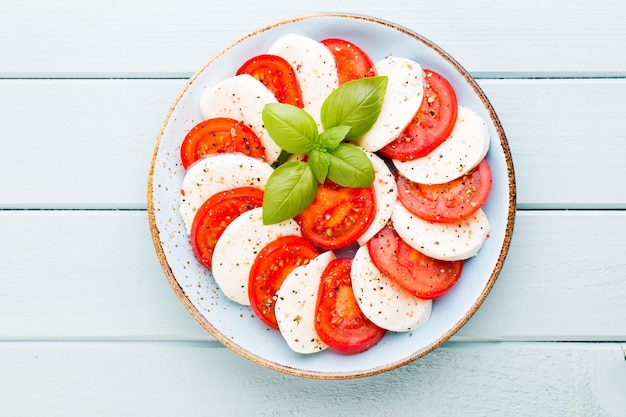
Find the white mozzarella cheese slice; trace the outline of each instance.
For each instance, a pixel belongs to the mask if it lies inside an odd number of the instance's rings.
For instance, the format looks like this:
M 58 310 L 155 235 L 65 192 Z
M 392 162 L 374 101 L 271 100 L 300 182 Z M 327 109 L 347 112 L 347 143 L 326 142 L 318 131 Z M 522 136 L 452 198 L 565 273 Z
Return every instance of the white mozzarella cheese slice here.
M 393 160 L 394 164 L 400 173 L 414 182 L 425 184 L 439 184 L 451 181 L 464 175 L 480 163 L 487 154 L 489 147 L 489 134 L 487 126 L 483 118 L 475 112 L 464 106 L 459 106 L 457 120 L 449 137 L 438 147 L 426 156 L 409 161 Z
M 400 237 L 409 245 L 420 252 L 435 259 L 452 261 L 467 259 L 476 255 L 487 238 L 490 230 L 490 226 L 484 211 L 480 209 L 468 219 L 450 224 L 429 222 L 422 219 L 412 214 L 398 201 L 393 211 L 392 218 L 394 228 Z
M 279 38 L 269 48 L 268 53 L 280 56 L 290 63 L 296 74 L 302 93 L 303 107 L 314 119 L 321 129 L 320 112 L 323 102 L 332 91 L 338 87 L 337 69 L 333 55 L 327 47 L 313 39 L 300 34 L 290 33 Z
M 190 232 L 196 212 L 205 201 L 216 193 L 230 189 L 246 186 L 252 186 L 263 189 L 273 169 L 269 164 L 258 159 L 237 153 L 221 153 L 207 156 L 197 161 L 188 168 L 183 179 L 179 209 L 181 215 L 187 231 Z
M 278 325 L 281 334 L 291 349 L 299 353 L 306 354 L 318 352 L 328 347 L 319 337 L 315 328 L 316 307 L 322 273 L 330 262 L 335 259 L 335 255 L 331 250 L 322 253 L 305 265 L 297 267 L 286 277 L 277 293 L 277 299 L 275 305 L 275 312 Z
M 375 154 L 365 151 L 366 155 L 371 159 L 375 173 L 375 177 L 373 185 L 375 195 L 376 213 L 373 221 L 369 228 L 357 239 L 359 245 L 364 245 L 369 240 L 388 223 L 394 208 L 397 198 L 397 186 L 393 175 L 384 160 Z
M 361 310 L 369 320 L 380 327 L 390 331 L 403 332 L 413 330 L 425 324 L 430 317 L 432 309 L 432 300 L 426 300 L 415 297 L 396 283 L 391 280 L 376 267 L 371 258 L 367 246 L 361 246 L 357 251 L 353 260 L 351 272 L 351 277 L 354 294 Z
M 254 77 L 248 74 L 243 74 L 230 77 L 208 88 L 201 97 L 200 105 L 202 116 L 206 119 L 221 117 L 228 117 L 242 122 L 249 126 L 259 138 L 265 148 L 266 159 L 270 164 L 276 161 L 281 151 L 280 147 L 274 142 L 265 129 L 262 117 L 262 110 L 266 104 L 278 102 L 273 93 Z
M 388 83 L 380 115 L 371 129 L 362 137 L 353 142 L 368 151 L 373 152 L 381 149 L 400 135 L 413 118 L 420 107 L 423 97 L 424 84 L 422 67 L 417 63 L 409 59 L 391 56 L 375 63 L 378 75 L 388 75 Z
M 280 223 L 269 225 L 264 225 L 262 219 L 262 208 L 260 207 L 245 212 L 232 221 L 224 230 L 216 244 L 213 255 L 212 271 L 214 279 L 226 297 L 242 305 L 250 305 L 248 286 L 250 271 L 258 252 L 266 245 L 280 237 L 290 235 L 301 236 L 300 229 L 296 222 L 292 219 Z

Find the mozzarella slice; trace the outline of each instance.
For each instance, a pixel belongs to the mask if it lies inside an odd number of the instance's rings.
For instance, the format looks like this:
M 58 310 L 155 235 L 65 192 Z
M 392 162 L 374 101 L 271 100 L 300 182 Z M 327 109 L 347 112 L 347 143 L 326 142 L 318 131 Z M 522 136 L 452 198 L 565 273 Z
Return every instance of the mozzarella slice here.
M 190 166 L 186 172 L 182 184 L 179 211 L 183 219 L 186 229 L 190 232 L 196 212 L 205 201 L 216 193 L 237 187 L 252 186 L 263 189 L 274 169 L 268 164 L 258 159 L 237 153 L 222 153 L 207 156 L 199 160 Z
M 413 330 L 423 325 L 430 317 L 432 309 L 432 300 L 425 300 L 416 297 L 391 280 L 380 271 L 373 262 L 369 253 L 367 246 L 361 246 L 357 251 L 353 260 L 351 272 L 351 277 L 353 289 L 359 307 L 368 319 L 378 326 L 391 331 L 403 332 Z
M 373 185 L 375 195 L 376 213 L 373 221 L 369 228 L 357 239 L 359 245 L 364 245 L 369 240 L 388 223 L 394 208 L 397 198 L 397 186 L 393 175 L 384 160 L 379 157 L 375 154 L 369 152 L 365 152 L 370 159 L 373 165 L 375 173 L 375 177 Z
M 380 114 L 374 125 L 365 135 L 353 142 L 366 150 L 372 152 L 378 151 L 398 137 L 414 117 L 421 105 L 423 94 L 423 74 L 422 67 L 414 61 L 404 58 L 390 56 L 380 61 L 375 64 L 378 74 L 388 76 L 388 84 Z
M 426 156 L 409 161 L 394 160 L 393 162 L 399 172 L 412 181 L 424 184 L 437 184 L 449 182 L 467 173 L 481 162 L 488 152 L 490 139 L 487 125 L 482 117 L 467 107 L 459 106 L 457 120 L 450 136 L 438 147 Z
M 409 245 L 420 252 L 435 259 L 452 261 L 457 260 L 464 260 L 476 255 L 489 234 L 490 226 L 484 211 L 480 209 L 471 217 L 463 221 L 448 224 L 428 222 L 412 214 L 398 201 L 393 211 L 392 218 L 394 228 L 400 237 Z
M 248 283 L 251 268 L 259 251 L 272 241 L 282 236 L 293 235 L 301 236 L 300 229 L 296 222 L 292 219 L 280 223 L 269 225 L 264 225 L 262 219 L 262 208 L 260 207 L 248 211 L 237 217 L 226 227 L 215 245 L 213 256 L 212 271 L 214 279 L 224 294 L 230 299 L 240 304 L 250 305 L 248 293 Z
M 281 151 L 280 147 L 272 140 L 264 126 L 261 113 L 266 104 L 278 102 L 273 93 L 251 75 L 247 74 L 241 74 L 223 80 L 207 89 L 202 95 L 200 104 L 202 116 L 206 119 L 221 117 L 228 117 L 245 123 L 254 131 L 264 145 L 266 159 L 270 164 L 276 161 Z
M 277 293 L 277 299 L 275 305 L 275 311 L 279 329 L 290 348 L 296 352 L 306 354 L 318 352 L 328 347 L 319 337 L 315 329 L 315 323 L 316 307 L 320 283 L 322 274 L 329 263 L 336 258 L 332 250 L 322 253 L 305 265 L 297 267 L 286 277 Z
M 275 41 L 269 49 L 268 53 L 280 56 L 290 63 L 295 72 L 302 92 L 303 106 L 304 110 L 312 116 L 321 129 L 320 112 L 323 103 L 326 98 L 338 85 L 337 68 L 332 54 L 327 47 L 311 38 L 301 35 L 292 33 L 283 36 Z

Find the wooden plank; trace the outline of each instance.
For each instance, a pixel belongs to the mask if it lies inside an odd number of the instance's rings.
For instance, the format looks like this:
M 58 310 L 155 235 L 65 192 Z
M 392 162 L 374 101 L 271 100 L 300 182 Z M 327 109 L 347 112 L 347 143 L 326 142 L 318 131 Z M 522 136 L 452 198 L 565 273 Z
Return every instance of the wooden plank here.
M 500 415 L 504 409 L 507 416 L 549 416 L 553 417 L 621 415 L 626 406 L 626 364 L 620 344 L 544 343 L 475 343 L 447 344 L 423 358 L 400 369 L 368 378 L 345 381 L 318 381 L 288 376 L 258 366 L 213 343 L 6 343 L 0 343 L 0 387 L 0 401 L 3 414 L 15 417 L 38 415 L 44 410 L 47 416 L 89 415 L 94 416 L 117 415 L 167 416 L 179 415 L 182 409 L 186 416 L 293 416 L 343 415 L 444 416 L 456 415 L 471 416 Z
M 0 146 L 12 152 L 0 152 L 0 208 L 145 208 L 147 178 L 155 141 L 167 111 L 186 80 L 0 80 L 0 113 L 6 122 L 0 124 Z M 621 181 L 626 175 L 626 150 L 622 116 L 625 112 L 626 79 L 576 80 L 480 80 L 481 84 L 497 111 L 507 134 L 516 167 L 519 208 L 626 208 L 626 192 Z M 603 97 L 592 106 L 588 104 L 592 97 Z
M 511 147 L 517 179 L 519 208 L 626 208 L 626 189 L 617 182 L 626 176 L 626 157 L 625 134 L 620 121 L 626 113 L 626 102 L 617 98 L 626 95 L 626 80 L 481 80 L 481 85 L 499 115 Z M 609 97 L 606 101 L 598 97 Z
M 168 284 L 155 256 L 145 211 L 125 211 L 2 211 L 0 215 L 0 275 L 3 279 L 0 288 L 0 340 L 212 340 L 183 307 Z M 623 250 L 626 245 L 626 212 L 522 212 L 518 213 L 514 236 L 507 261 L 490 295 L 476 314 L 456 336 L 454 340 L 549 340 L 626 341 L 626 330 L 624 326 L 626 283 L 622 276 L 626 266 Z
M 289 0 L 275 0 L 270 8 L 262 3 L 252 7 L 248 1 L 240 0 L 211 4 L 198 0 L 186 0 L 173 3 L 163 0 L 149 2 L 118 0 L 85 3 L 78 0 L 28 0 L 10 3 L 0 16 L 0 77 L 156 77 L 187 76 L 194 72 L 214 53 L 250 31 L 284 19 L 311 13 L 336 10 L 336 1 L 321 0 L 305 6 Z M 626 36 L 626 5 L 622 2 L 570 0 L 565 8 L 559 3 L 534 0 L 522 3 L 491 0 L 476 5 L 458 0 L 408 4 L 402 0 L 388 0 L 382 8 L 380 2 L 367 0 L 354 4 L 343 4 L 342 11 L 376 16 L 419 32 L 444 48 L 476 75 L 501 76 L 547 75 L 570 76 L 622 76 L 626 74 L 626 55 L 621 53 Z
M 35 208 L 145 208 L 147 199 L 147 182 L 154 145 L 161 126 L 171 104 L 184 84 L 184 80 L 74 80 L 70 81 L 0 80 L 0 94 L 3 98 L 0 111 L 5 122 L 0 124 L 0 146 L 12 152 L 0 152 L 0 191 L 3 197 L 0 207 Z
M 189 335 L 200 340 L 211 339 L 185 309 L 172 290 L 156 257 L 145 212 L 96 212 L 90 211 L 68 212 L 63 211 L 45 212 L 0 212 L 0 273 L 6 285 L 0 286 L 0 339 L 27 339 L 34 338 L 53 339 L 132 338 L 175 339 Z

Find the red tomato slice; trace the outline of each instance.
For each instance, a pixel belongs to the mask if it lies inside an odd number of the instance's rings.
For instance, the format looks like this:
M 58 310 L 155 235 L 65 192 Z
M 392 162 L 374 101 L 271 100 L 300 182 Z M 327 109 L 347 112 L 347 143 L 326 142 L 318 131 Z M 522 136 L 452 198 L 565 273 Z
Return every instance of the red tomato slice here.
M 191 129 L 184 139 L 181 145 L 181 160 L 184 168 L 186 169 L 194 162 L 206 155 L 218 153 L 235 152 L 239 152 L 254 158 L 265 159 L 265 149 L 261 141 L 255 133 L 246 125 L 242 122 L 228 118 L 212 118 L 199 123 Z
M 359 188 L 343 187 L 328 180 L 323 184 L 319 184 L 316 196 L 311 205 L 298 215 L 296 219 L 300 225 L 303 237 L 308 240 L 316 247 L 329 250 L 343 248 L 353 243 L 365 232 L 372 222 L 376 211 L 375 200 L 375 195 L 372 187 Z
M 237 71 L 236 75 L 247 74 L 251 75 L 264 84 L 275 96 L 280 103 L 291 104 L 301 108 L 303 107 L 302 94 L 301 89 L 293 68 L 284 58 L 276 55 L 267 54 L 263 54 L 254 57 L 245 62 Z
M 273 241 L 261 249 L 257 255 L 251 269 L 248 289 L 252 310 L 264 323 L 278 330 L 278 326 L 275 314 L 275 306 L 276 294 L 288 274 L 298 266 L 306 264 L 318 255 L 318 250 L 301 237 L 295 236 L 285 236 Z
M 321 41 L 330 51 L 333 54 L 337 68 L 339 85 L 346 83 L 346 82 L 362 78 L 374 76 L 377 74 L 375 66 L 370 57 L 361 49 L 357 46 L 343 39 L 329 38 Z
M 190 234 L 192 249 L 195 256 L 201 264 L 211 269 L 212 257 L 216 242 L 221 235 L 223 231 L 236 217 L 245 212 L 254 208 L 261 207 L 263 199 L 263 190 L 253 187 L 240 187 L 217 193 L 212 196 L 204 202 L 195 215 Z
M 398 198 L 407 209 L 418 217 L 431 222 L 449 223 L 468 218 L 484 205 L 492 188 L 492 173 L 487 161 L 483 160 L 477 167 L 461 177 L 444 184 L 419 184 L 411 181 L 399 174 L 395 175 L 398 188 Z
M 350 274 L 352 259 L 346 258 L 339 258 L 330 262 L 322 275 L 316 309 L 315 327 L 320 339 L 333 349 L 341 353 L 350 354 L 358 353 L 369 349 L 381 340 L 386 331 L 372 323 L 360 310 L 353 292 Z
M 450 83 L 441 75 L 431 70 L 424 70 L 424 94 L 421 106 L 408 126 L 400 136 L 380 150 L 380 154 L 389 158 L 401 160 L 410 160 L 425 156 L 431 152 L 450 136 L 456 122 L 458 110 L 458 105 L 456 95 Z
M 431 258 L 421 253 L 410 246 L 400 238 L 395 230 L 390 226 L 386 226 L 367 243 L 370 255 L 376 267 L 389 278 L 418 298 L 431 299 L 440 296 L 450 289 L 457 281 L 462 273 L 463 261 L 442 261 Z

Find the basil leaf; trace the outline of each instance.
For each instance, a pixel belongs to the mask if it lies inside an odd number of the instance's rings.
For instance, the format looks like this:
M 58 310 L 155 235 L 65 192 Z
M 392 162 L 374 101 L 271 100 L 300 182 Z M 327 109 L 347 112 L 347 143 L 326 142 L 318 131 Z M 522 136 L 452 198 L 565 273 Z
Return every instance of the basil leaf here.
M 279 223 L 293 217 L 301 212 L 312 203 L 315 197 L 317 190 L 317 182 L 308 164 L 300 161 L 288 162 L 278 167 L 270 176 L 265 186 L 263 201 L 262 217 L 264 225 Z
M 351 129 L 346 136 L 345 140 L 351 140 L 359 138 L 369 131 L 378 118 L 383 104 L 384 97 L 388 82 L 388 76 L 378 76 L 376 77 L 367 77 L 345 83 L 331 93 L 324 102 L 321 109 L 321 119 L 324 130 L 338 126 L 350 126 Z
M 340 143 L 344 140 L 351 129 L 351 126 L 335 126 L 337 127 L 332 127 L 321 132 L 318 141 L 320 145 L 329 150 L 335 149 Z
M 331 156 L 325 151 L 318 150 L 314 149 L 309 153 L 308 158 L 308 163 L 311 170 L 316 179 L 320 183 L 324 183 L 328 174 L 330 164 Z
M 367 187 L 373 184 L 375 174 L 372 162 L 362 149 L 352 144 L 343 143 L 333 150 L 328 152 L 330 156 L 330 163 L 328 173 L 328 178 L 339 185 L 347 187 Z
M 271 137 L 277 145 L 291 154 L 308 153 L 312 146 L 318 135 L 318 129 L 315 120 L 307 113 L 303 110 L 293 105 L 278 103 L 269 103 L 264 106 L 262 113 L 262 119 L 266 129 Z
M 292 154 L 282 149 L 277 159 L 272 165 L 273 168 L 276 168 L 286 162 Z

